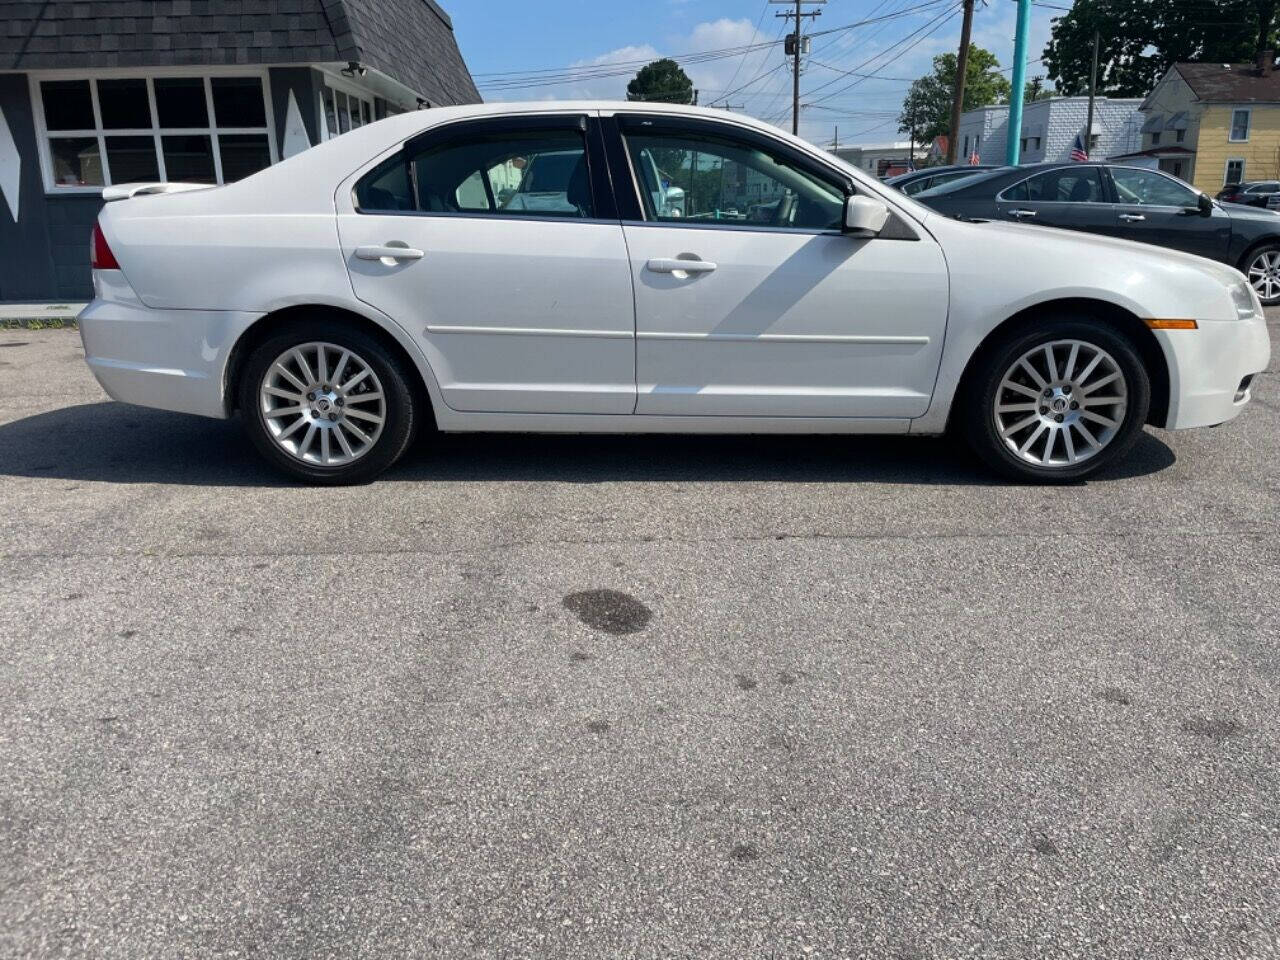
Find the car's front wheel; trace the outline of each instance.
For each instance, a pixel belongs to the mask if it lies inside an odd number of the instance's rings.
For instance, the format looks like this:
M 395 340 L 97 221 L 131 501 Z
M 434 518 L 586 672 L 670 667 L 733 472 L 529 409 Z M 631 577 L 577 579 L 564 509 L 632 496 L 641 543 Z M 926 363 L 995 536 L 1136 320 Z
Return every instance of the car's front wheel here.
M 1130 340 L 1100 321 L 1059 318 L 1040 323 L 1002 340 L 982 355 L 958 406 L 962 428 L 977 456 L 998 472 L 1015 479 L 1034 482 L 1078 481 L 1108 466 L 1132 447 L 1146 419 L 1150 402 L 1150 379 Z
M 240 380 L 239 407 L 251 440 L 263 456 L 284 472 L 308 482 L 333 485 L 367 482 L 390 467 L 410 445 L 417 428 L 417 414 L 407 372 L 391 350 L 364 332 L 328 319 L 288 325 L 257 346 L 248 358 Z

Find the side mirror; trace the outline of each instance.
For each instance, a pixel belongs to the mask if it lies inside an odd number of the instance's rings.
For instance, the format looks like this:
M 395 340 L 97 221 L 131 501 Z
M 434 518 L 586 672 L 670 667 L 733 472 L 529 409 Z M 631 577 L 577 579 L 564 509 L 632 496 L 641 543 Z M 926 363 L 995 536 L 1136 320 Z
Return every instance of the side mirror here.
M 1204 194 L 1199 194 L 1198 199 L 1198 209 L 1201 216 L 1209 216 L 1213 213 L 1214 204 L 1211 198 Z
M 848 198 L 845 203 L 844 220 L 844 232 L 866 237 L 875 237 L 883 229 L 889 218 L 889 208 L 882 201 L 861 195 L 855 195 Z

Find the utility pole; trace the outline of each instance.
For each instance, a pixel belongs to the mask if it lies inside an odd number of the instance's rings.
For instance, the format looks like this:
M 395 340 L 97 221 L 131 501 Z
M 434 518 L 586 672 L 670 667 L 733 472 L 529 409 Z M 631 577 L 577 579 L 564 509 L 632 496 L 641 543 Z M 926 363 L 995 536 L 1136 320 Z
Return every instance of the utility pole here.
M 787 36 L 785 43 L 785 53 L 793 58 L 793 114 L 792 131 L 794 135 L 798 135 L 800 114 L 800 87 L 801 57 L 809 51 L 809 39 L 803 35 L 802 22 L 804 18 L 814 19 L 822 14 L 820 10 L 805 12 L 802 7 L 806 4 L 825 4 L 828 0 L 768 0 L 772 4 L 794 4 L 794 10 L 775 14 L 778 17 L 795 21 L 795 31 Z
M 1094 107 L 1096 92 L 1100 37 L 1099 31 L 1095 31 L 1087 115 L 1087 121 L 1083 140 L 1085 152 L 1089 159 L 1093 159 L 1090 152 L 1094 113 Z
M 957 58 L 955 82 L 950 122 L 950 133 L 947 154 L 947 164 L 956 164 L 958 133 L 963 101 L 967 70 L 974 5 L 974 0 L 964 0 L 961 38 Z
M 1013 71 L 1011 79 L 1012 87 L 1007 131 L 1006 164 L 1012 166 L 1019 164 L 1020 154 L 1020 139 L 1025 89 L 1026 53 L 1032 0 L 1018 0 L 1017 29 L 1015 40 Z
M 838 134 L 838 125 L 835 125 L 833 132 L 833 145 L 832 152 L 838 154 L 839 143 Z

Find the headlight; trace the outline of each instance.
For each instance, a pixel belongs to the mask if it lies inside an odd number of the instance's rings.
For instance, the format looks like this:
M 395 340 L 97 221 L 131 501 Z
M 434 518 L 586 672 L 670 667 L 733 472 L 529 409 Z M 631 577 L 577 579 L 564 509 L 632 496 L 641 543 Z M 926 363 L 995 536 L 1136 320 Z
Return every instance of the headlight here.
M 1230 289 L 1232 299 L 1239 319 L 1246 320 L 1253 320 L 1263 315 L 1262 305 L 1255 290 L 1246 280 L 1233 285 Z

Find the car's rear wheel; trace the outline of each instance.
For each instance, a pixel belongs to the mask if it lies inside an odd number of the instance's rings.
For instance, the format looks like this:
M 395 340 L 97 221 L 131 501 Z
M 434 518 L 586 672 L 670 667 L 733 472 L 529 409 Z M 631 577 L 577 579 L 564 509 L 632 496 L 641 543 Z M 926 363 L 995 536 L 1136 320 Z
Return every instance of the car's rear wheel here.
M 1127 452 L 1140 432 L 1150 405 L 1150 379 L 1131 341 L 1106 324 L 1095 321 L 1058 318 L 1015 333 L 983 353 L 959 405 L 963 431 L 976 454 L 993 469 L 1016 480 L 1036 482 L 1063 482 L 1080 480 L 1106 467 Z
M 1265 306 L 1280 304 L 1280 244 L 1269 244 L 1248 253 L 1241 268 Z
M 267 460 L 288 474 L 315 484 L 347 484 L 368 481 L 390 467 L 410 444 L 418 425 L 413 392 L 399 358 L 377 339 L 333 320 L 292 324 L 261 343 L 248 358 L 240 384 L 239 405 L 250 439 Z

